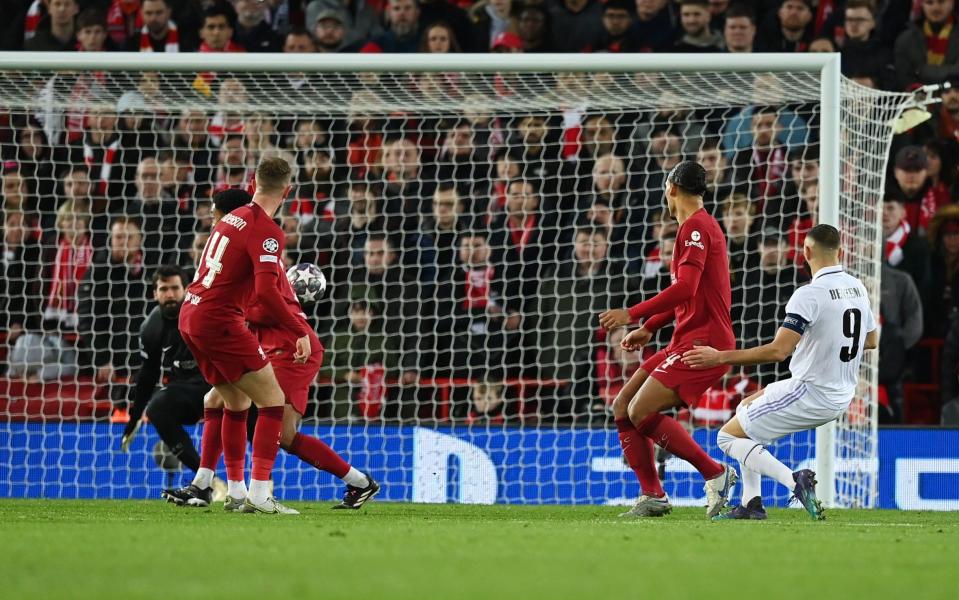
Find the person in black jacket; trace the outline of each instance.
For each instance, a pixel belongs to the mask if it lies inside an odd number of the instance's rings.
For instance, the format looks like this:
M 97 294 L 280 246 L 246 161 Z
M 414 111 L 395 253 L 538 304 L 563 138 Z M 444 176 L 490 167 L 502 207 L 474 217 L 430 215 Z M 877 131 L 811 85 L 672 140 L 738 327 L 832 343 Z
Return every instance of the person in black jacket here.
M 127 451 L 140 426 L 144 410 L 163 441 L 183 464 L 194 471 L 200 468 L 200 457 L 183 425 L 198 423 L 204 415 L 204 396 L 211 389 L 200 373 L 194 358 L 180 336 L 178 325 L 179 312 L 185 297 L 186 280 L 183 271 L 176 265 L 161 265 L 153 275 L 153 296 L 157 304 L 149 314 L 139 330 L 139 342 L 142 364 L 134 385 L 129 413 L 130 419 L 122 434 L 121 449 Z

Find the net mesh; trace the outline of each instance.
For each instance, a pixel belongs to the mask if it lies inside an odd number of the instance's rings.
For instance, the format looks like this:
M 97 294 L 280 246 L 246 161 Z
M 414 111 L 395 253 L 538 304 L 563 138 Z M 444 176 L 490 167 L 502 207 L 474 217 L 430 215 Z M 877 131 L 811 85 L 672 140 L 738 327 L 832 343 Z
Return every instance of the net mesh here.
M 670 167 L 685 158 L 702 161 L 711 175 L 706 205 L 729 235 L 734 327 L 740 344 L 755 345 L 772 339 L 791 293 L 808 278 L 799 249 L 818 212 L 819 77 L 808 73 L 466 73 L 316 74 L 48 71 L 0 72 L 5 254 L 2 316 L 8 342 L 0 410 L 0 496 L 150 497 L 178 477 L 182 447 L 170 451 L 147 426 L 126 453 L 119 450 L 123 413 L 141 369 L 137 332 L 153 304 L 151 276 L 158 264 L 175 263 L 191 271 L 210 229 L 210 193 L 229 187 L 245 187 L 259 158 L 279 154 L 295 165 L 295 187 L 279 216 L 287 242 L 286 264 L 317 263 L 331 282 L 323 299 L 305 308 L 327 349 L 323 367 L 311 392 L 305 427 L 384 480 L 384 496 L 391 500 L 624 503 L 635 497 L 639 486 L 621 459 L 610 404 L 644 357 L 667 344 L 671 330 L 666 327 L 643 353 L 624 353 L 618 346 L 622 331 L 606 335 L 597 328 L 597 313 L 647 299 L 668 285 L 676 225 L 663 211 L 662 182 Z M 841 218 L 847 269 L 864 280 L 878 310 L 881 194 L 892 121 L 904 98 L 842 83 Z M 866 355 L 858 398 L 836 429 L 837 504 L 872 506 L 876 484 L 876 354 Z M 745 396 L 789 373 L 782 364 L 733 371 L 693 408 L 675 414 L 716 457 L 715 432 Z M 276 471 L 278 496 L 288 499 L 333 498 L 338 482 L 287 456 Z M 673 503 L 701 504 L 701 480 L 689 465 L 663 453 L 659 458 Z M 773 450 L 795 469 L 813 462 L 815 443 L 811 434 L 796 434 Z M 197 439 L 202 407 L 194 392 L 179 390 L 172 418 Z M 784 505 L 790 492 L 767 483 L 763 491 L 773 503 Z

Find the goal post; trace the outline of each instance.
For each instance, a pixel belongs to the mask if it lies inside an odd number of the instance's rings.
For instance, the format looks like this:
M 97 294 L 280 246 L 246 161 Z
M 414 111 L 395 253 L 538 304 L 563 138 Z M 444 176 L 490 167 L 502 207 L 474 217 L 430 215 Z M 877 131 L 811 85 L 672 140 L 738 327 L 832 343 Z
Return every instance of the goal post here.
M 634 497 L 639 488 L 621 460 L 608 402 L 638 360 L 595 331 L 595 313 L 608 303 L 646 299 L 669 281 L 670 219 L 661 216 L 664 169 L 681 157 L 708 157 L 719 165 L 711 173 L 709 208 L 725 224 L 726 208 L 745 198 L 744 235 L 732 316 L 738 342 L 756 345 L 774 331 L 789 293 L 805 280 L 795 244 L 815 220 L 838 226 L 844 237 L 844 267 L 864 281 L 878 313 L 884 175 L 893 126 L 911 96 L 864 89 L 840 76 L 839 56 L 830 54 L 153 54 L 0 52 L 0 116 L 8 116 L 0 142 L 4 158 L 15 157 L 9 171 L 24 180 L 24 217 L 58 261 L 60 197 L 72 166 L 85 164 L 89 170 L 91 205 L 107 211 L 111 219 L 86 214 L 93 243 L 88 252 L 107 247 L 111 221 L 124 210 L 159 230 L 143 230 L 143 257 L 163 257 L 190 268 L 190 245 L 202 238 L 206 192 L 245 184 L 252 161 L 271 151 L 295 160 L 295 192 L 282 210 L 292 259 L 319 263 L 330 281 L 329 297 L 312 310 L 328 352 L 307 425 L 362 467 L 391 469 L 384 494 L 388 500 L 619 503 Z M 79 474 L 98 452 L 113 452 L 117 425 L 108 423 L 102 389 L 121 389 L 95 382 L 83 332 L 58 337 L 79 346 L 63 378 L 19 381 L 10 368 L 2 380 L 12 395 L 0 406 L 0 495 L 149 497 L 157 488 L 156 469 L 148 461 L 111 455 L 106 492 L 73 471 L 71 485 L 51 488 L 34 485 L 16 462 L 23 460 L 54 473 L 73 468 Z M 874 507 L 877 482 L 877 352 L 865 354 L 856 402 L 839 422 L 779 442 L 773 451 L 793 468 L 816 466 L 822 498 L 827 507 Z M 784 366 L 730 373 L 700 408 L 676 414 L 717 457 L 716 428 L 746 392 L 785 374 Z M 333 497 L 334 484 L 292 460 L 280 461 L 277 489 L 287 500 Z M 686 464 L 665 456 L 667 490 L 679 504 L 700 502 L 698 476 Z M 93 115 L 139 116 L 136 135 L 102 131 L 103 154 L 88 140 Z M 24 285 L 34 316 L 51 316 L 52 296 L 41 258 L 31 271 L 38 285 Z M 154 183 L 177 204 L 161 221 L 144 198 L 146 158 L 159 170 Z M 23 153 L 28 143 L 15 127 L 40 127 L 49 169 Z M 768 147 L 751 151 L 756 123 L 774 114 Z M 386 334 L 357 333 L 355 312 L 365 308 Z M 369 247 L 383 241 L 387 265 L 372 264 Z M 150 427 L 133 448 L 141 453 L 157 440 Z M 117 139 L 117 164 L 103 166 L 110 140 Z M 446 202 L 455 214 L 446 238 L 441 208 Z M 777 505 L 788 503 L 788 492 L 765 486 Z M 481 230 L 478 252 L 462 246 Z M 110 300 L 119 287 L 92 286 Z M 140 314 L 125 314 L 133 338 Z M 125 351 L 115 344 L 100 349 L 114 357 Z M 92 442 L 77 442 L 80 427 Z M 368 362 L 350 363 L 362 351 Z M 342 340 L 364 340 L 360 349 Z

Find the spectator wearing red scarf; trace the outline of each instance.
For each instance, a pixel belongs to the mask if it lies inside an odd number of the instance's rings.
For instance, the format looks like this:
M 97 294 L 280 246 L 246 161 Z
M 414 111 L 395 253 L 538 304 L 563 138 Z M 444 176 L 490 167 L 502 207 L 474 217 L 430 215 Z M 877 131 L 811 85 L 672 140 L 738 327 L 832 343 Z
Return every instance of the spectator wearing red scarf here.
M 927 289 L 930 275 L 930 250 L 924 237 L 910 225 L 907 219 L 907 213 L 901 199 L 894 196 L 887 196 L 883 205 L 882 223 L 884 240 L 884 258 L 886 263 L 892 267 L 909 274 L 918 288 L 922 290 Z
M 959 74 L 959 30 L 955 27 L 954 0 L 922 0 L 922 18 L 912 24 L 897 37 L 894 50 L 896 75 L 900 88 L 905 89 L 914 84 L 925 84 L 940 83 L 948 78 Z
M 203 24 L 200 31 L 201 44 L 198 51 L 204 53 L 226 53 L 246 52 L 244 48 L 232 40 L 235 31 L 236 13 L 232 6 L 228 3 L 220 0 L 205 10 Z M 203 72 L 198 75 L 192 84 L 195 90 L 205 96 L 209 97 L 213 95 L 216 82 L 216 73 L 210 72 Z
M 927 230 L 933 217 L 941 207 L 952 202 L 947 189 L 934 186 L 928 174 L 928 158 L 923 148 L 916 146 L 905 146 L 896 153 L 894 161 L 893 179 L 887 183 L 887 193 L 903 202 L 907 213 L 906 218 L 911 228 L 916 229 L 921 233 Z
M 141 5 L 139 22 L 141 26 L 139 34 L 128 43 L 127 48 L 141 52 L 155 52 L 176 53 L 182 51 L 179 28 L 171 18 L 172 12 L 169 0 L 143 0 Z M 133 47 L 132 41 L 136 41 L 136 48 Z
M 81 201 L 66 200 L 57 210 L 56 230 L 43 241 L 43 271 L 41 279 L 44 283 L 44 295 L 43 318 L 47 329 L 73 331 L 77 326 L 77 290 L 89 267 L 93 254 L 89 231 L 90 205 Z

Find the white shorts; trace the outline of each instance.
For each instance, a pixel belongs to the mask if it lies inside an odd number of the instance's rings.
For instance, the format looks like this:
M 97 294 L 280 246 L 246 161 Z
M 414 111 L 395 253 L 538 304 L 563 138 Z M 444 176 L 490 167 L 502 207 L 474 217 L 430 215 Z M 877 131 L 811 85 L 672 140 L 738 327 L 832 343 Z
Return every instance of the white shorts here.
M 808 389 L 806 383 L 788 379 L 768 385 L 760 397 L 748 405 L 740 405 L 737 410 L 737 416 L 743 429 L 751 439 L 764 445 L 768 445 L 785 436 L 793 433 L 812 429 L 835 420 L 845 412 L 845 407 L 837 408 L 835 404 L 824 402 Z

